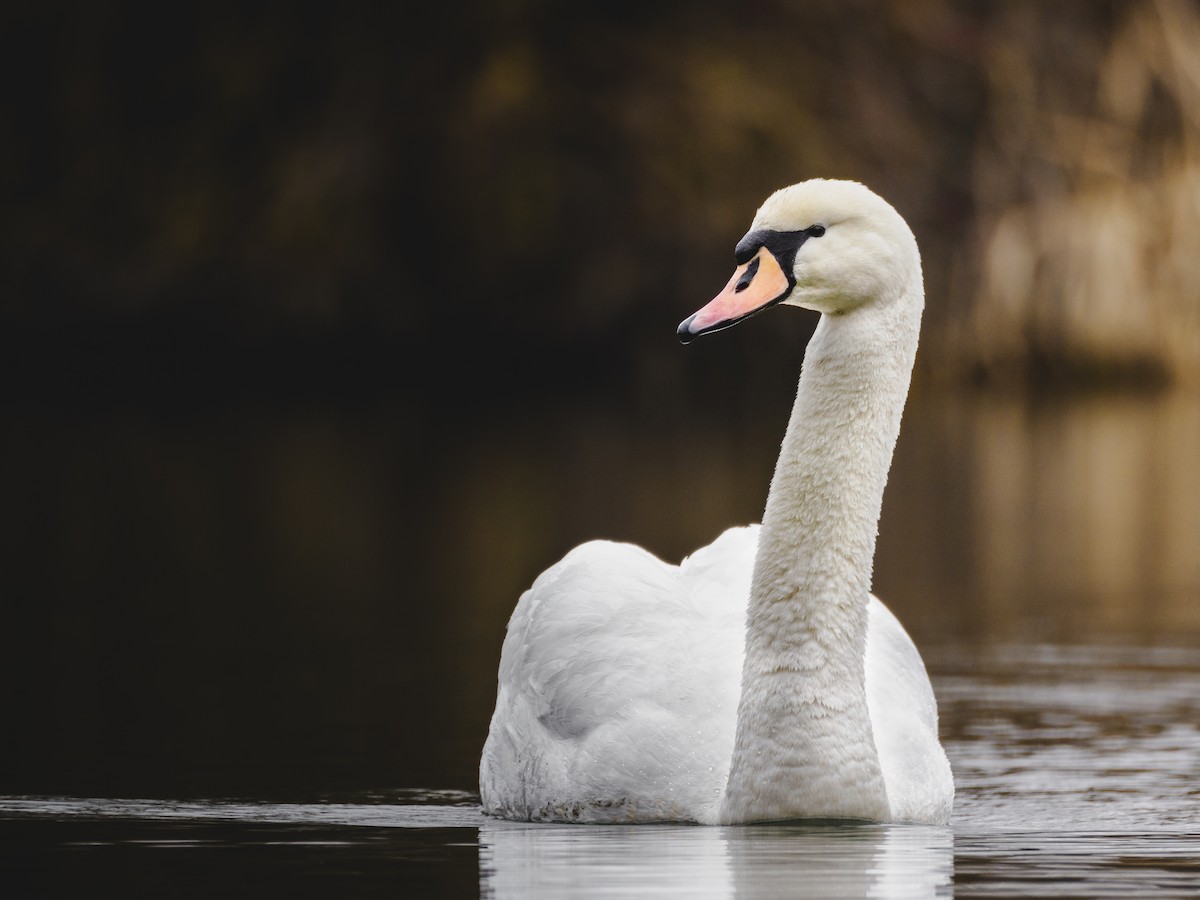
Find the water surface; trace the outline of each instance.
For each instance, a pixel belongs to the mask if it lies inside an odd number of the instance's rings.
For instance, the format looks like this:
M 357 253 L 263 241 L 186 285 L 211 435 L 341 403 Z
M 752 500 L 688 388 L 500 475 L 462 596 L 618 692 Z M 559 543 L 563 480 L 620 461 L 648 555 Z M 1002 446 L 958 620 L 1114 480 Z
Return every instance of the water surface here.
M 699 897 L 1188 896 L 1200 886 L 1200 650 L 1047 645 L 1006 646 L 983 658 L 937 660 L 944 672 L 936 678 L 946 742 L 957 782 L 956 811 L 948 827 L 793 824 L 742 827 L 658 826 L 564 826 L 511 823 L 484 818 L 470 792 L 411 790 L 289 804 L 264 800 L 153 800 L 34 797 L 0 797 L 1 858 L 7 882 L 71 893 L 85 891 L 98 879 L 198 896 L 219 890 L 276 895 L 362 895 L 534 897 L 695 896 Z
M 528 826 L 482 818 L 474 793 L 504 624 L 520 590 L 569 547 L 591 537 L 627 538 L 675 560 L 730 525 L 758 519 L 786 414 L 787 395 L 670 415 L 570 395 L 537 408 L 475 409 L 468 420 L 428 408 L 221 410 L 171 419 L 67 413 L 16 417 L 4 423 L 0 540 L 6 597 L 2 660 L 4 740 L 0 744 L 0 880 L 7 896 L 130 895 L 621 897 L 1193 896 L 1200 886 L 1200 405 L 1185 395 L 1030 402 L 917 391 L 908 411 L 884 506 L 874 585 L 913 635 L 932 673 L 958 794 L 948 828 L 795 824 L 733 828 Z

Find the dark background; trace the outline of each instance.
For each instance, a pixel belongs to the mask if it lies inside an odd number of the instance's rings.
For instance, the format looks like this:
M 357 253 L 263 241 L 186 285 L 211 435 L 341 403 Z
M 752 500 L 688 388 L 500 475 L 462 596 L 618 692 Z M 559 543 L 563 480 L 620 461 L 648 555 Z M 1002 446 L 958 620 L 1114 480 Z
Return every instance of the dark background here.
M 237 5 L 11 4 L 0 17 L 0 640 L 0 792 L 133 796 L 327 796 L 416 788 L 473 789 L 505 619 L 521 589 L 565 550 L 587 537 L 630 538 L 674 560 L 731 524 L 757 520 L 812 317 L 785 314 L 683 350 L 673 328 L 725 284 L 737 240 L 770 190 L 813 176 L 859 178 L 894 203 L 918 233 L 930 298 L 915 390 L 1058 392 L 1086 386 L 1151 392 L 1187 379 L 1189 361 L 1168 348 L 1103 351 L 1071 339 L 1069 315 L 1012 320 L 1007 342 L 965 325 L 988 300 L 989 229 L 1008 212 L 1141 178 L 1152 187 L 1196 157 L 1185 94 L 1152 77 L 1136 108 L 1109 104 L 1095 75 L 1143 7 L 1127 3 L 817 2 L 559 4 L 516 1 L 426 5 L 246 3 Z M 1098 173 L 1076 137 L 1047 147 L 1037 116 L 1068 113 L 1137 135 L 1125 170 Z M 917 635 L 970 633 L 970 613 L 915 618 Z M 951 474 L 920 502 L 967 491 Z M 1194 23 L 1194 5 L 1164 4 L 1168 12 Z M 909 446 L 936 473 L 937 451 Z

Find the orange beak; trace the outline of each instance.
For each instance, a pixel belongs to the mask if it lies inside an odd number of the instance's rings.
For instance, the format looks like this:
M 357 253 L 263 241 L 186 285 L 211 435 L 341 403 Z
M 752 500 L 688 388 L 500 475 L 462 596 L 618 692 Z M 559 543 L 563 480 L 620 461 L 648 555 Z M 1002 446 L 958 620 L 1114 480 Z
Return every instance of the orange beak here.
M 746 263 L 737 267 L 731 279 L 722 291 L 707 304 L 679 325 L 677 332 L 682 342 L 687 343 L 699 335 L 729 327 L 782 300 L 791 292 L 792 284 L 773 254 L 764 246 Z

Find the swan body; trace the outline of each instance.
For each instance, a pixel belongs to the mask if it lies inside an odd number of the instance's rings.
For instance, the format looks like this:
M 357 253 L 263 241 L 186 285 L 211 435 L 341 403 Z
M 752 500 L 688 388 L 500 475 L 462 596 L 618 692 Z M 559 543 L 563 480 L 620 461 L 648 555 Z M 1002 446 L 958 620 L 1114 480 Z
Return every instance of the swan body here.
M 678 327 L 683 341 L 721 329 L 777 304 L 800 306 L 823 313 L 808 349 L 761 525 L 732 528 L 675 567 L 632 545 L 596 540 L 577 547 L 535 580 L 515 606 L 502 647 L 496 705 L 481 760 L 480 787 L 484 812 L 510 819 L 581 822 L 685 821 L 720 824 L 812 818 L 944 824 L 952 809 L 953 779 L 938 736 L 936 701 L 919 652 L 899 622 L 869 590 L 881 501 L 914 361 L 924 300 L 919 253 L 910 229 L 890 205 L 859 183 L 816 179 L 777 191 L 763 204 L 736 252 L 738 266 L 726 289 Z

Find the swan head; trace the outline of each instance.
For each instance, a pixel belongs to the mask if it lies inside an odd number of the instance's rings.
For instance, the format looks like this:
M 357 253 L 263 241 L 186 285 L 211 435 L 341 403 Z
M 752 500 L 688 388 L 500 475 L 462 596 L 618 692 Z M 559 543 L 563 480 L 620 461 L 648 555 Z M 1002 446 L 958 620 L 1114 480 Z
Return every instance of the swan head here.
M 759 208 L 746 235 L 738 242 L 735 252 L 737 267 L 726 287 L 710 302 L 679 325 L 677 334 L 685 344 L 697 336 L 732 326 L 774 305 L 798 306 L 835 316 L 920 293 L 908 291 L 913 278 L 920 279 L 920 259 L 915 239 L 906 222 L 891 205 L 862 184 L 853 181 L 813 179 L 775 191 Z

